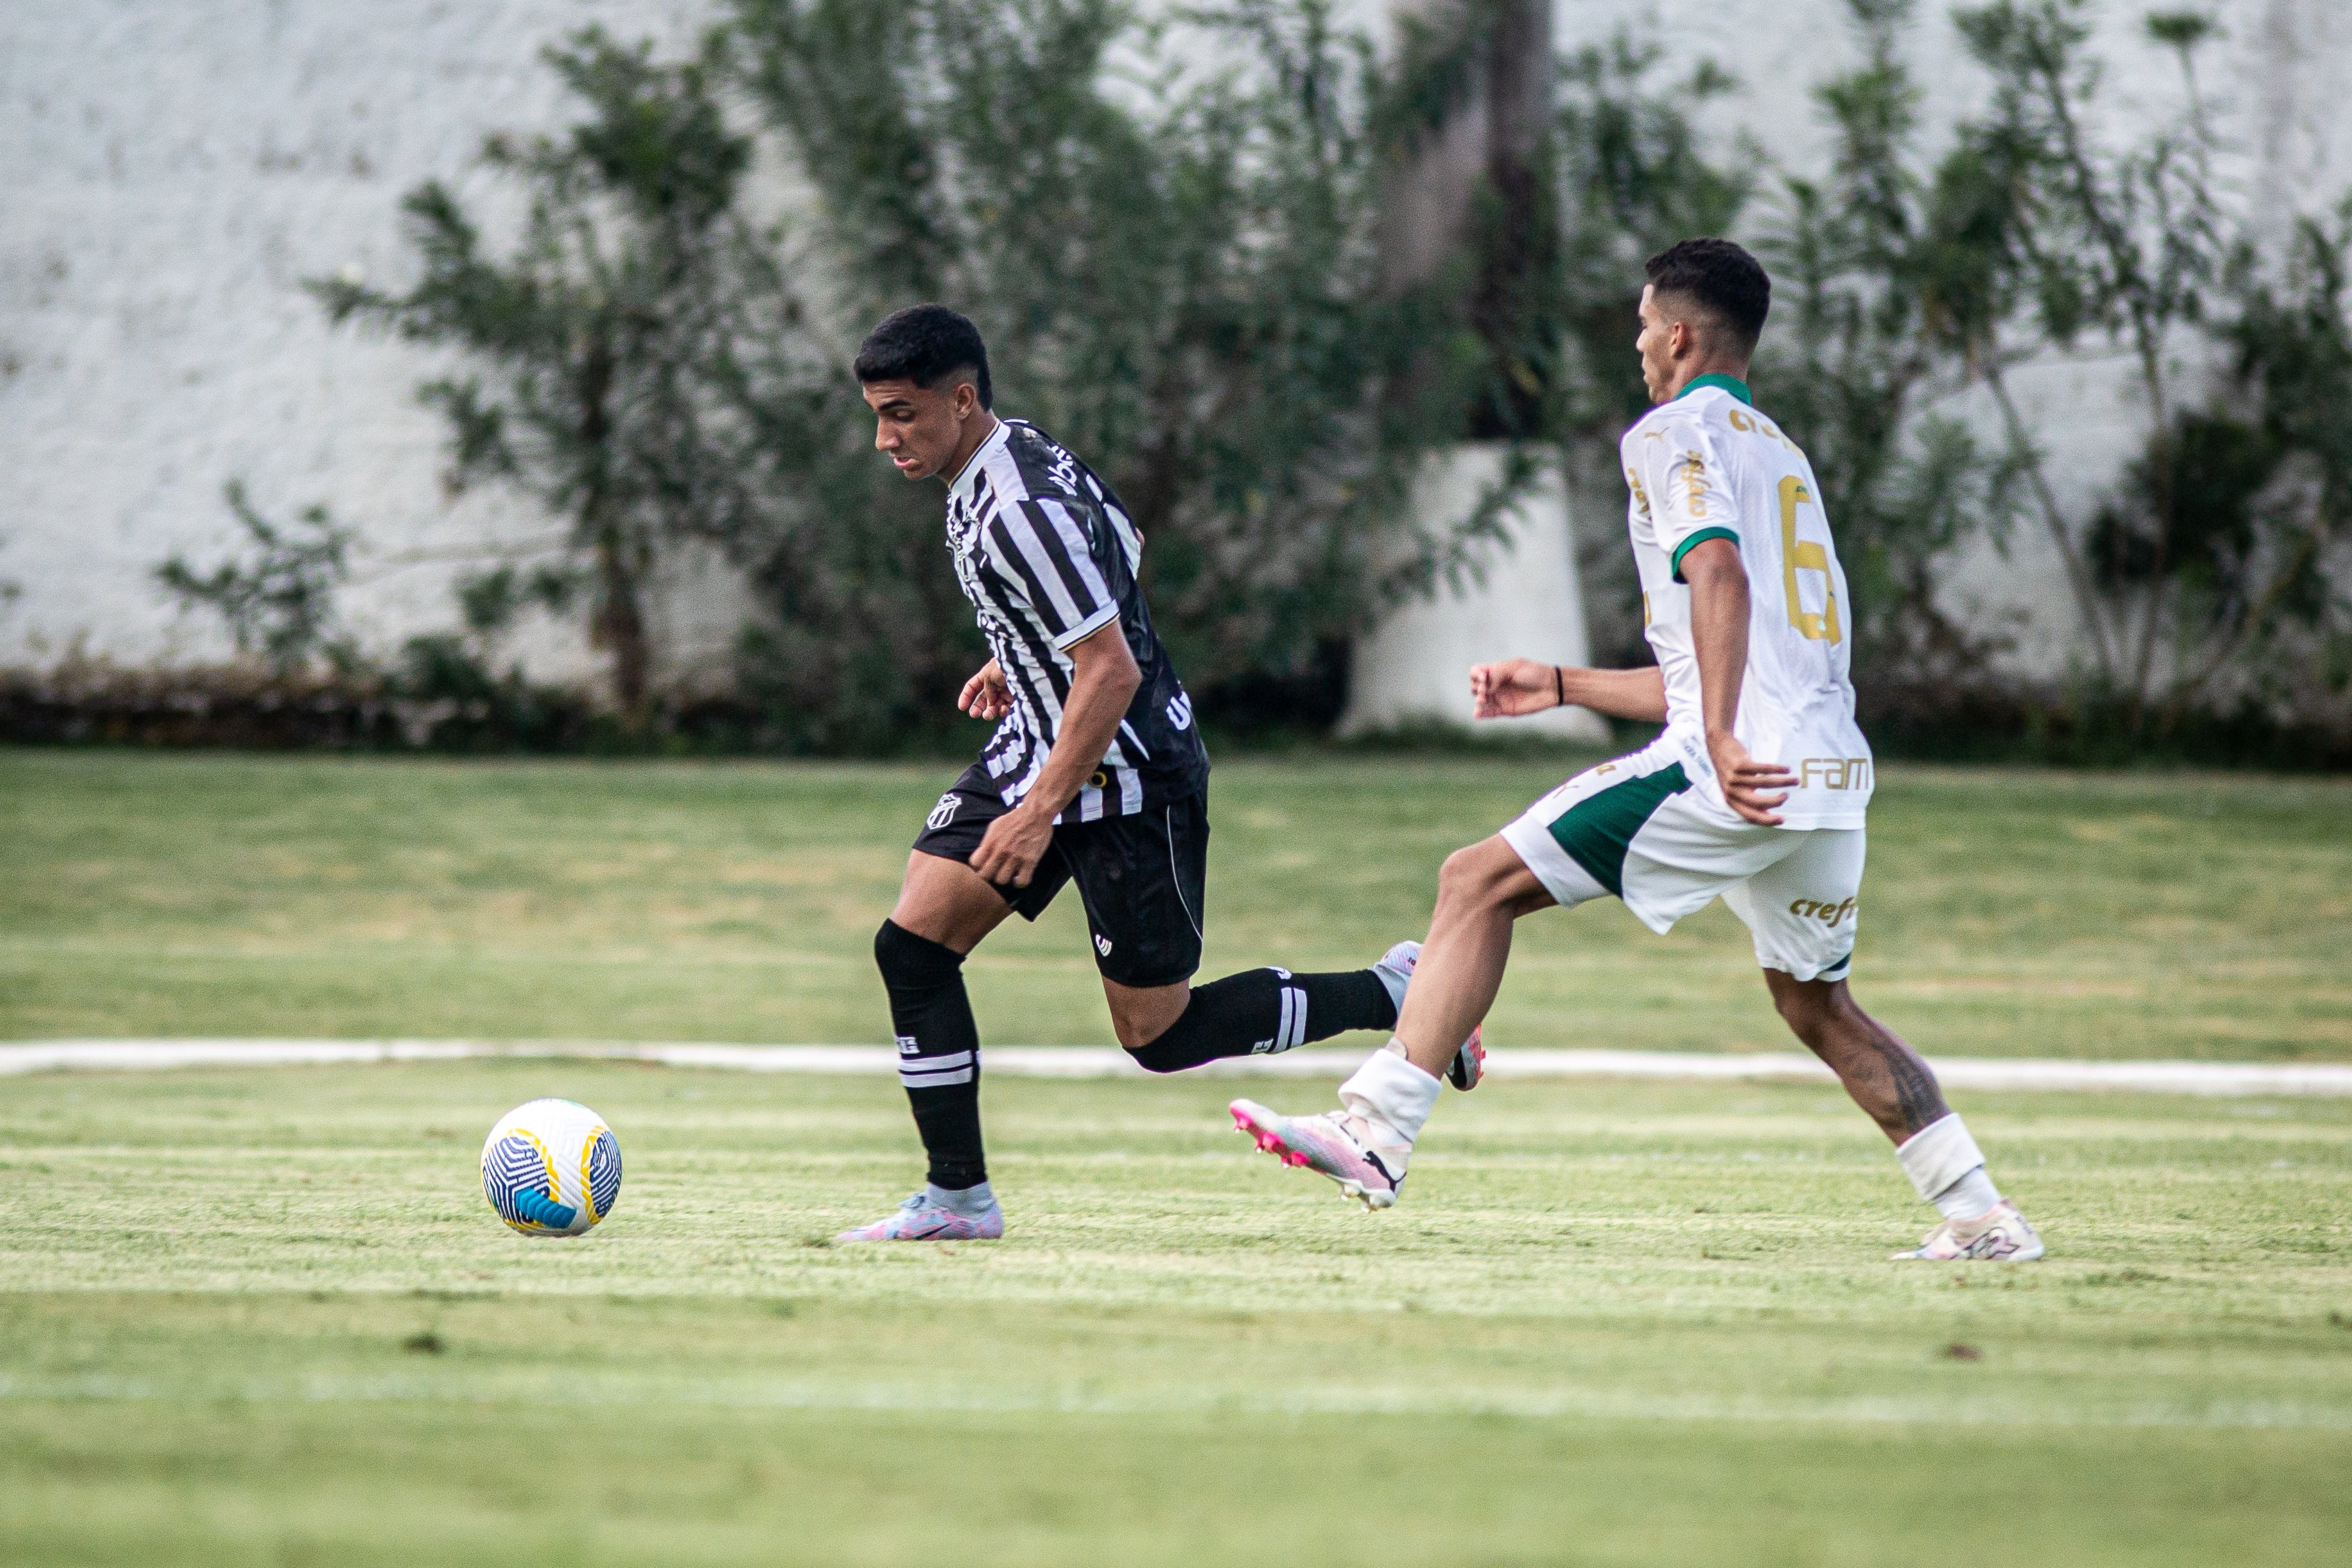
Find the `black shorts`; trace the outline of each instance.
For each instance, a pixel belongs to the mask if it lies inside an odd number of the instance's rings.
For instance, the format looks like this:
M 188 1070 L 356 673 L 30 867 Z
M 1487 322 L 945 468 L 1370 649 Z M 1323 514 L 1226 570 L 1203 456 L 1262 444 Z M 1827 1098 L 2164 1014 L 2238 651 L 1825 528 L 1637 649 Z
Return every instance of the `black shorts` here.
M 1191 978 L 1202 959 L 1205 857 L 1209 829 L 1204 794 L 1181 801 L 1150 806 L 1139 814 L 1059 825 L 1027 888 L 999 884 L 995 889 L 1021 917 L 1034 921 L 1066 883 L 1076 882 L 1101 974 L 1118 984 L 1140 988 L 1172 984 Z M 975 764 L 939 800 L 912 847 L 920 852 L 969 864 L 992 821 L 1010 811 L 984 767 Z

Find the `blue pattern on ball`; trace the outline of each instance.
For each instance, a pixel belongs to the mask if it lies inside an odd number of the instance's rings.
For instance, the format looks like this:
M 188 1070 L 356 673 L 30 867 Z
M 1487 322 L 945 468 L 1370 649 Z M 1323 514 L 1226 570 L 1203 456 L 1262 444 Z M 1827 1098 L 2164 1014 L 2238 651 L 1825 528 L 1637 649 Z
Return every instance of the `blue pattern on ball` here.
M 502 1218 L 511 1225 L 551 1224 L 540 1212 L 552 1207 L 565 1214 L 568 1225 L 571 1211 L 551 1202 L 545 1159 L 530 1140 L 510 1134 L 495 1144 L 483 1160 L 483 1180 L 486 1195 Z M 527 1209 L 522 1201 L 526 1194 L 533 1201 Z
M 622 1160 L 616 1139 L 608 1129 L 599 1129 L 591 1143 L 587 1160 L 587 1183 L 593 1212 L 601 1219 L 611 1214 L 621 1186 L 623 1171 Z
M 536 1192 L 527 1189 L 516 1194 L 515 1205 L 526 1217 L 549 1229 L 562 1230 L 572 1227 L 577 1216 L 574 1209 L 552 1201 Z

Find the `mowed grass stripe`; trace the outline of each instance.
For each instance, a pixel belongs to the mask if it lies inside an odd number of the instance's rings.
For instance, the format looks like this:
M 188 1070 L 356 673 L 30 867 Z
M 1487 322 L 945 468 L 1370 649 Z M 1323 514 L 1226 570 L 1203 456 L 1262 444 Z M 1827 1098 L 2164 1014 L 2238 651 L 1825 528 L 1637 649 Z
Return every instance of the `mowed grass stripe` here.
M 927 766 L 484 763 L 0 751 L 0 1038 L 247 1036 L 885 1041 L 888 1029 L 866 949 L 892 898 L 912 830 L 952 768 Z M 2352 782 L 2181 773 L 2110 775 L 1888 767 L 1874 807 L 1857 987 L 1931 1055 L 2352 1060 L 2352 1016 L 2340 960 L 2352 947 Z M 1424 926 L 1444 854 L 1487 833 L 1577 763 L 1574 759 L 1374 760 L 1326 755 L 1227 762 L 1214 775 L 1209 967 L 1357 965 Z M 1610 906 L 1528 922 L 1490 1030 L 1500 1045 L 1706 1049 L 1784 1047 L 1741 929 L 1718 907 L 1660 940 Z M 1108 1026 L 1074 901 L 1032 928 L 1012 921 L 970 965 L 985 1038 L 1028 1043 L 1108 1043 Z
M 1802 1084 L 1500 1083 L 1444 1102 L 1400 1208 L 1368 1217 L 1229 1132 L 1219 1083 L 998 1080 L 986 1097 L 1011 1233 L 999 1244 L 849 1249 L 826 1238 L 903 1194 L 915 1171 L 898 1089 L 885 1079 L 751 1075 L 573 1060 L 478 1060 L 337 1068 L 19 1077 L 0 1100 L 0 1556 L 12 1563 L 304 1561 L 712 1563 L 1195 1563 L 1248 1557 L 1269 1539 L 1313 1568 L 1360 1562 L 1362 1540 L 1441 1568 L 1503 1563 L 2089 1564 L 2324 1563 L 2352 1527 L 2340 1476 L 2352 1459 L 2352 1102 L 1989 1094 L 1966 1104 L 2000 1179 L 2044 1224 L 2053 1256 L 2033 1267 L 1915 1267 L 1884 1260 L 1927 1226 L 1879 1136 L 1831 1089 Z M 544 1092 L 583 1099 L 620 1130 L 630 1173 L 614 1216 L 580 1242 L 528 1242 L 497 1223 L 476 1186 L 479 1135 L 507 1107 Z M 2000 1494 L 2003 1532 L 1920 1533 L 1958 1475 Z

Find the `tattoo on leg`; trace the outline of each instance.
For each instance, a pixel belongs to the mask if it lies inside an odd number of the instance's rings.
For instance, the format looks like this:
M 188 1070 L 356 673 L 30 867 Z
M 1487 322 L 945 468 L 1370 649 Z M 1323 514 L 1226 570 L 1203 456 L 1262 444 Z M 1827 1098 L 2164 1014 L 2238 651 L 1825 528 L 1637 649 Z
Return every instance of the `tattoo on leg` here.
M 1906 1132 L 1915 1132 L 1948 1113 L 1936 1080 L 1922 1059 L 1903 1042 L 1882 1029 L 1874 1029 L 1869 1044 L 1885 1065 L 1894 1086 L 1897 1105 Z

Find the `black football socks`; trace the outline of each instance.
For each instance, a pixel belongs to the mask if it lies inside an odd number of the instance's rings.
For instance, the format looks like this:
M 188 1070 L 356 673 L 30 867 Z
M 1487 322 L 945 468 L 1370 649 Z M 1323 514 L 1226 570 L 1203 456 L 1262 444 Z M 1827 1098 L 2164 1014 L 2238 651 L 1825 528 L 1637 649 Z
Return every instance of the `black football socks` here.
M 929 1161 L 928 1183 L 949 1194 L 977 1187 L 987 1178 L 979 1112 L 979 1054 L 976 1025 L 961 972 L 964 955 L 886 921 L 875 939 L 875 955 L 887 991 L 898 1053 L 898 1069 Z
M 963 955 L 886 921 L 875 939 L 876 960 L 887 992 L 898 1051 L 898 1072 L 929 1159 L 929 1184 L 949 1194 L 978 1187 L 988 1180 L 979 1112 L 979 1045 L 975 1023 L 961 974 Z M 1371 969 L 1300 975 L 1276 967 L 1238 973 L 1192 990 L 1185 1012 L 1159 1037 L 1129 1054 L 1154 1073 L 1176 1072 L 1223 1058 L 1278 1052 L 1349 1030 L 1392 1029 L 1398 1014 L 1387 986 Z
M 1129 1051 L 1139 1065 L 1156 1073 L 1176 1072 L 1224 1058 L 1278 1052 L 1352 1029 L 1392 1029 L 1398 1014 L 1386 985 L 1371 969 L 1298 975 L 1276 967 L 1238 973 L 1192 990 L 1188 1007 L 1173 1025 L 1146 1046 Z

